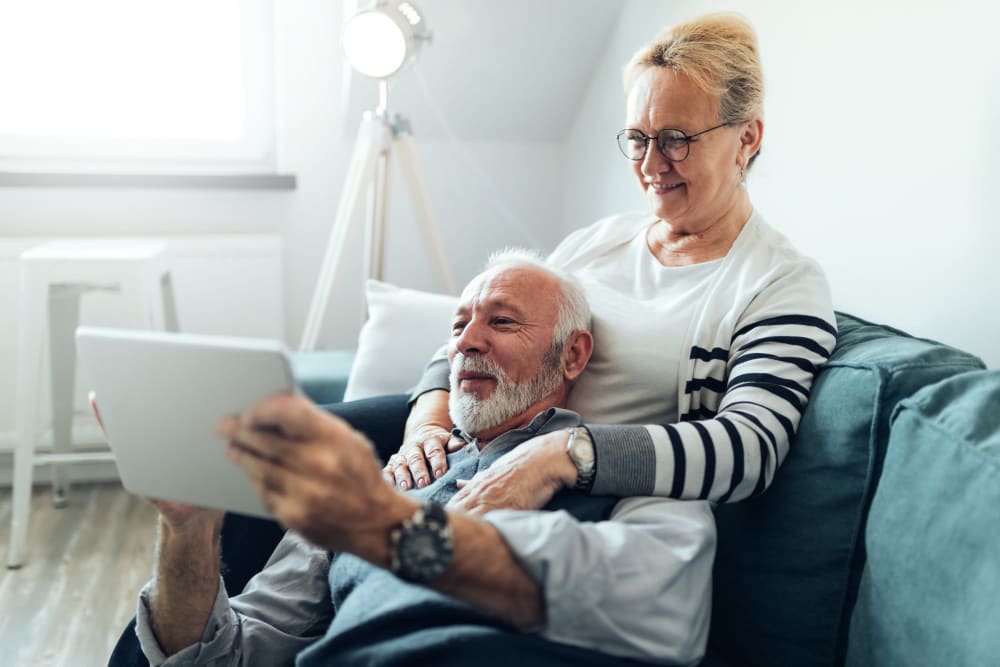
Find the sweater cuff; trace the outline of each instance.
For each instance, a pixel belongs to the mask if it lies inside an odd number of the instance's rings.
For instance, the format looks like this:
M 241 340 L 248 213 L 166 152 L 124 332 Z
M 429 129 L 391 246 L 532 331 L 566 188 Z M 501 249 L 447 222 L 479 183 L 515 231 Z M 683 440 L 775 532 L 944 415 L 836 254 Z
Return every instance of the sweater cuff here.
M 656 454 L 651 436 L 645 426 L 593 425 L 587 424 L 594 444 L 596 473 L 593 486 L 590 492 L 593 495 L 610 495 L 622 497 L 653 495 L 655 483 Z

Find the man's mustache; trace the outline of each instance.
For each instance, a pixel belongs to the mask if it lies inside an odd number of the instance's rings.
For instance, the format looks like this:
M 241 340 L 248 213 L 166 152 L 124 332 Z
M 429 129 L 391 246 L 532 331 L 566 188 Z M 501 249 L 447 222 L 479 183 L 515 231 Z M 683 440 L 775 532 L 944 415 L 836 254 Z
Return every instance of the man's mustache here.
M 460 373 L 471 373 L 489 375 L 500 381 L 506 380 L 507 376 L 504 370 L 499 363 L 482 355 L 466 355 L 459 353 L 453 358 L 451 373 L 453 378 L 457 378 Z

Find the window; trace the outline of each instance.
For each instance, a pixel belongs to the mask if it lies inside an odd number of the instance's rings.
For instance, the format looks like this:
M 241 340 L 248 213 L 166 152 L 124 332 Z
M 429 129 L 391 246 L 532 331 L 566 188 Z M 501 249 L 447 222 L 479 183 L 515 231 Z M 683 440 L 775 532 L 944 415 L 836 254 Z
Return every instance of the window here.
M 276 170 L 272 18 L 271 0 L 0 0 L 0 150 L 0 170 L 24 172 L 183 173 L 272 172 Z

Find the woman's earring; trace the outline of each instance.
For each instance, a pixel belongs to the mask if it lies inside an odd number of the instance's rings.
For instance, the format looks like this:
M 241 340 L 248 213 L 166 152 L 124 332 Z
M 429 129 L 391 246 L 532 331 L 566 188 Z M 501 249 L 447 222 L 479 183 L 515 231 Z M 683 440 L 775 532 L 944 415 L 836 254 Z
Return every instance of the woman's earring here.
M 745 167 L 741 165 L 740 168 L 740 180 L 738 186 L 741 189 L 746 189 L 747 185 L 746 186 L 745 173 Z

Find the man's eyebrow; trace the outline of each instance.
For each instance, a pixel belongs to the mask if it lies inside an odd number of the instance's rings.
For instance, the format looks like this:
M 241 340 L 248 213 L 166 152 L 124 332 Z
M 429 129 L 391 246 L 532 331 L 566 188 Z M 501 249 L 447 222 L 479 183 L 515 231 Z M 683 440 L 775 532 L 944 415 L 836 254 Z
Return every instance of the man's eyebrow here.
M 509 312 L 513 315 L 519 318 L 525 318 L 525 311 L 520 307 L 516 301 L 500 297 L 497 297 L 471 303 L 463 303 L 458 305 L 452 316 L 453 319 L 459 317 L 467 317 L 476 305 L 491 312 L 500 310 Z
M 504 310 L 512 312 L 515 315 L 519 317 L 524 317 L 525 314 L 523 310 L 516 301 L 498 297 L 498 298 L 489 299 L 483 304 L 487 307 L 494 310 Z

